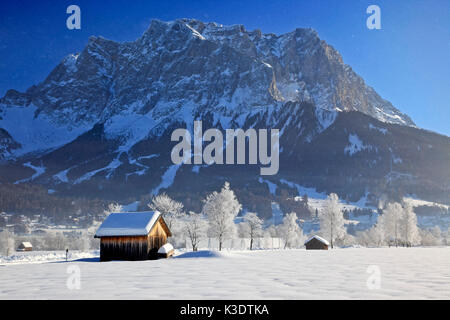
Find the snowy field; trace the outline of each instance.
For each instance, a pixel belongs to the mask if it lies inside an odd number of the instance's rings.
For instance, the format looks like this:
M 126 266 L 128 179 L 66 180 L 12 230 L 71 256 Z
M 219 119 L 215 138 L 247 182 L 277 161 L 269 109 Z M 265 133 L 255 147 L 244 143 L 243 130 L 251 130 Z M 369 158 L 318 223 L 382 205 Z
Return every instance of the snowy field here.
M 178 253 L 175 258 L 162 260 L 133 262 L 117 261 L 99 263 L 95 253 L 86 253 L 86 257 L 67 262 L 62 259 L 45 262 L 45 258 L 38 259 L 38 252 L 33 253 L 34 258 L 0 262 L 0 299 L 450 299 L 450 247 L 433 247 L 429 248 L 349 248 L 324 251 L 307 251 L 303 249 L 282 250 L 230 251 L 221 252 L 202 251 L 195 253 Z M 80 288 L 76 289 L 69 285 L 74 278 L 73 270 L 79 270 Z M 380 284 L 379 289 L 369 278 L 377 277 L 377 269 L 379 273 Z
M 0 266 L 7 264 L 9 265 L 16 264 L 45 263 L 59 261 L 65 261 L 66 257 L 66 251 L 33 251 L 31 252 L 17 252 L 12 255 L 8 256 L 0 256 Z M 94 258 L 99 256 L 99 251 L 92 251 L 88 252 L 78 251 L 73 251 L 71 250 L 68 254 L 68 260 L 76 260 L 86 258 Z

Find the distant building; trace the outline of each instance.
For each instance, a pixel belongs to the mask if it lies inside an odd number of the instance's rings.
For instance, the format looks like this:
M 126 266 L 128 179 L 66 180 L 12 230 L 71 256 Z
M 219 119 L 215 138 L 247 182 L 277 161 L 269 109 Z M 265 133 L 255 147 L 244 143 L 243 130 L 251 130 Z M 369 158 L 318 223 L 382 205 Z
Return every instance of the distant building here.
M 106 218 L 97 231 L 94 237 L 101 239 L 100 248 L 100 261 L 121 260 L 137 260 L 158 259 L 158 250 L 167 242 L 167 238 L 172 235 L 160 212 L 156 211 L 148 211 L 145 212 L 112 213 Z
M 18 251 L 32 251 L 33 246 L 32 245 L 30 242 L 22 242 L 19 246 L 17 250 Z
M 307 250 L 328 250 L 329 245 L 330 245 L 328 241 L 319 236 L 315 235 L 313 235 L 304 243 Z

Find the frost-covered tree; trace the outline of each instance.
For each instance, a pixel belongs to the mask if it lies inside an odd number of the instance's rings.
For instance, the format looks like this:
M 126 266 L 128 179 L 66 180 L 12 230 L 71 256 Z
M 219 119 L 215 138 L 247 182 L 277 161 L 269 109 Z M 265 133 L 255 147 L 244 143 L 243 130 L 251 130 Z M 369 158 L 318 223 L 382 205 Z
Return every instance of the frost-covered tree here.
M 247 237 L 248 229 L 248 227 L 246 223 L 245 222 L 241 222 L 242 223 L 238 223 L 236 226 L 237 235 L 238 237 L 243 239 Z
M 253 248 L 253 243 L 255 238 L 258 238 L 262 236 L 262 228 L 263 220 L 258 217 L 256 213 L 248 212 L 244 217 L 244 223 L 243 221 L 245 235 L 250 237 L 250 250 L 254 249 Z
M 412 206 L 409 204 L 404 204 L 402 215 L 400 221 L 402 233 L 402 239 L 406 246 L 410 246 L 419 244 L 421 239 L 420 236 L 419 229 L 417 225 L 417 217 L 413 210 Z
M 393 243 L 397 248 L 398 246 L 401 234 L 401 221 L 403 214 L 403 210 L 402 206 L 398 203 L 388 203 L 383 211 L 383 214 L 378 218 L 378 222 L 382 227 L 384 231 L 385 240 L 388 242 L 389 246 Z
M 262 230 L 263 247 L 267 249 L 269 248 L 273 248 L 273 241 L 270 233 L 266 230 Z
M 374 247 L 378 247 L 382 246 L 384 239 L 384 234 L 383 229 L 380 224 L 376 224 L 371 228 L 370 229 L 358 232 L 356 238 L 358 242 L 359 243 L 367 247 L 374 246 Z
M 369 229 L 368 236 L 371 245 L 378 247 L 382 246 L 385 236 L 384 230 L 382 226 L 382 224 L 378 224 L 378 222 L 376 225 Z
M 111 203 L 107 206 L 109 207 L 105 210 L 104 209 L 104 214 L 107 216 L 111 214 L 112 213 L 118 213 L 123 212 L 123 206 L 117 203 Z
M 228 238 L 232 238 L 236 232 L 236 227 L 234 220 L 242 207 L 237 199 L 228 182 L 225 182 L 224 186 L 219 193 L 215 191 L 213 193 L 208 195 L 204 202 L 202 213 L 207 216 L 209 224 L 209 234 L 213 237 L 217 238 L 219 242 L 219 251 L 222 249 L 223 241 Z
M 331 193 L 327 198 L 325 206 L 319 213 L 320 228 L 320 232 L 325 238 L 329 238 L 332 249 L 336 239 L 345 237 L 346 231 L 344 224 L 344 218 L 337 194 Z
M 283 223 L 279 227 L 279 236 L 283 239 L 284 243 L 284 249 L 289 248 L 296 247 L 299 243 L 299 239 L 304 237 L 302 231 L 297 222 L 298 217 L 295 212 L 291 212 L 283 217 Z
M 443 240 L 444 244 L 448 246 L 450 245 L 450 227 L 448 227 L 448 228 L 444 235 Z
M 85 235 L 89 240 L 89 249 L 98 249 L 100 246 L 100 239 L 98 238 L 94 238 L 94 236 L 96 232 L 100 226 L 102 222 L 94 219 L 94 220 L 91 221 L 90 225 L 87 226 L 87 229 Z
M 277 238 L 278 233 L 277 232 L 277 228 L 273 224 L 271 225 L 265 229 L 265 234 L 269 237 L 271 238 L 271 248 L 274 249 L 274 238 Z
M 14 245 L 15 245 L 14 236 L 12 233 L 7 230 L 3 230 L 0 234 L 0 254 L 8 256 L 12 254 L 15 250 Z
M 348 247 L 353 245 L 356 244 L 356 237 L 346 232 L 342 237 L 336 239 L 335 242 L 336 245 L 344 247 Z
M 193 251 L 197 251 L 199 243 L 201 239 L 206 237 L 206 235 L 208 224 L 205 216 L 194 212 L 190 211 L 184 220 L 184 233 L 189 239 L 191 243 Z
M 433 236 L 433 237 L 437 239 L 439 243 L 440 244 L 442 240 L 442 232 L 439 226 L 435 225 L 434 227 L 430 229 L 430 231 Z
M 240 239 L 240 247 L 241 249 L 245 249 L 247 247 L 246 245 L 246 241 L 248 230 L 248 226 L 244 223 L 246 222 L 243 222 L 236 224 L 237 237 Z M 233 241 L 232 243 L 234 243 Z
M 371 238 L 370 240 L 369 231 L 373 228 L 365 230 L 356 232 L 356 235 L 357 243 L 364 246 L 368 247 L 372 245 Z
M 421 238 L 421 244 L 424 246 L 437 246 L 442 244 L 441 231 L 439 227 L 435 226 L 434 228 L 428 229 L 419 229 L 419 231 Z
M 167 194 L 163 193 L 163 194 L 153 197 L 151 203 L 148 204 L 148 207 L 152 210 L 159 211 L 162 215 L 166 223 L 170 230 L 174 233 L 172 229 L 176 229 L 176 221 L 184 216 L 184 205 L 180 202 L 174 200 L 170 198 Z
M 65 249 L 65 245 L 64 241 L 65 239 L 62 235 L 62 234 L 58 232 L 56 233 L 49 233 L 45 234 L 42 238 L 42 246 L 47 250 L 61 250 Z

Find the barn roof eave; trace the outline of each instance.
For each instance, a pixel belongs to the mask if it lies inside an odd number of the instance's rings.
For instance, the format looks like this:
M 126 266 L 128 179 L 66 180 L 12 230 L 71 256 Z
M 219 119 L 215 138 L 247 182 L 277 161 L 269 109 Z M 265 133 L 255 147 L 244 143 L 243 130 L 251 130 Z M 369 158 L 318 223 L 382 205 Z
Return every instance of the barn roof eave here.
M 171 237 L 172 235 L 172 234 L 165 221 L 162 215 L 159 218 L 163 227 L 165 230 L 167 234 L 167 237 Z
M 321 242 L 326 245 L 330 245 L 328 241 L 325 239 L 317 235 L 313 235 L 304 242 L 305 245 L 312 240 L 315 239 Z

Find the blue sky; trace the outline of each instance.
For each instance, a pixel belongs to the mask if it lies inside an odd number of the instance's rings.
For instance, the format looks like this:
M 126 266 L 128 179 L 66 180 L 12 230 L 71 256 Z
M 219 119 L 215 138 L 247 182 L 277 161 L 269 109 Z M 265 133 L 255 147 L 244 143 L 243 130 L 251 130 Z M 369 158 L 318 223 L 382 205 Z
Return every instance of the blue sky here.
M 22 91 L 44 79 L 48 74 L 67 54 L 81 51 L 86 44 L 90 35 L 100 35 L 116 41 L 133 41 L 147 29 L 151 19 L 171 20 L 186 17 L 226 24 L 243 24 L 249 30 L 257 29 L 278 34 L 291 31 L 297 27 L 311 27 L 317 30 L 321 38 L 336 48 L 342 55 L 345 63 L 349 64 L 371 86 L 384 98 L 392 102 L 397 108 L 411 116 L 418 126 L 450 136 L 450 0 L 345 0 L 237 1 L 233 0 L 217 1 L 174 1 L 126 0 L 108 1 L 55 0 L 51 1 L 2 1 L 0 5 L 0 97 L 10 88 Z M 366 7 L 376 3 L 381 9 L 382 30 L 369 30 L 366 26 Z M 81 7 L 81 30 L 67 30 L 66 25 L 66 9 L 71 3 Z

